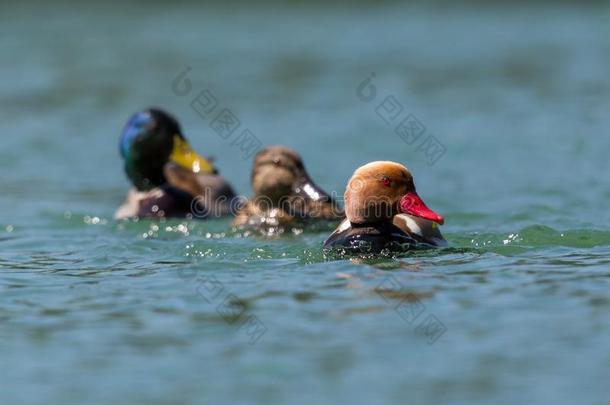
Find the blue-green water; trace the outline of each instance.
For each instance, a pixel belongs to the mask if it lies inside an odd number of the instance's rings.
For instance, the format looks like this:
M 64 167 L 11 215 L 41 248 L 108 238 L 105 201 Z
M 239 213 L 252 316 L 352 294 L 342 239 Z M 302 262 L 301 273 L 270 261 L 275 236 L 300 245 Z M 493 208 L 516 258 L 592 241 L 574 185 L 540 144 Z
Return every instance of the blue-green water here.
M 348 10 L 319 4 L 286 7 L 276 4 L 225 8 L 192 4 L 122 4 L 113 6 L 42 5 L 0 5 L 1 94 L 0 207 L 0 395 L 1 403 L 374 403 L 518 403 L 608 403 L 610 368 L 610 216 L 609 212 L 610 88 L 610 9 L 600 7 L 578 8 L 544 6 L 474 7 L 371 5 Z M 153 104 L 176 113 L 196 150 L 216 156 L 218 166 L 242 194 L 248 195 L 250 163 L 230 141 L 222 139 L 189 107 L 190 96 L 175 96 L 170 83 L 188 65 L 194 93 L 207 88 L 265 144 L 286 144 L 301 152 L 312 176 L 323 187 L 341 194 L 351 171 L 365 162 L 384 158 L 409 165 L 423 199 L 446 218 L 444 230 L 453 248 L 376 261 L 326 260 L 319 249 L 328 232 L 322 231 L 274 240 L 243 238 L 228 232 L 230 220 L 115 223 L 111 216 L 128 189 L 118 155 L 117 136 L 124 121 L 131 112 Z M 391 94 L 443 144 L 447 152 L 431 167 L 417 145 L 406 145 L 376 113 L 376 106 Z M 374 71 L 377 97 L 367 104 L 356 97 L 356 88 Z M 441 323 L 434 335 L 420 325 L 431 318 Z

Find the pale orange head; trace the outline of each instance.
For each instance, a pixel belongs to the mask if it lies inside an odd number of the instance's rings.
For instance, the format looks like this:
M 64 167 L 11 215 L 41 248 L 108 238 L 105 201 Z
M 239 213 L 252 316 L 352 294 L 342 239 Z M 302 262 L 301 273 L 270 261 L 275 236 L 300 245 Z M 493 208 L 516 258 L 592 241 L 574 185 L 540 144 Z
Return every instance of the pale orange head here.
M 356 170 L 349 181 L 344 195 L 345 201 L 345 210 L 347 217 L 351 223 L 373 223 L 389 221 L 397 214 L 403 213 L 422 218 L 441 224 L 445 221 L 443 217 L 428 208 L 418 195 L 415 188 L 412 175 L 406 167 L 398 163 L 389 161 L 375 161 L 362 166 Z

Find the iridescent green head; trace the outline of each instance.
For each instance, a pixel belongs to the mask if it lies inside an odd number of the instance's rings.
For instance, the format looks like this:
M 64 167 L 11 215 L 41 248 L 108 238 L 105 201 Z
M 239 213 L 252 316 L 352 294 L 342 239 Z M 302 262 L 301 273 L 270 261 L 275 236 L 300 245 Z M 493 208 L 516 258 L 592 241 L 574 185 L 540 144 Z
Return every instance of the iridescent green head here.
M 163 172 L 164 167 L 168 162 L 172 162 L 195 173 L 215 173 L 216 171 L 212 164 L 206 159 L 194 152 L 186 140 L 176 119 L 160 109 L 152 108 L 136 113 L 130 117 L 122 132 L 119 143 L 121 156 L 124 160 L 124 166 L 127 175 L 137 189 L 144 192 L 167 182 Z

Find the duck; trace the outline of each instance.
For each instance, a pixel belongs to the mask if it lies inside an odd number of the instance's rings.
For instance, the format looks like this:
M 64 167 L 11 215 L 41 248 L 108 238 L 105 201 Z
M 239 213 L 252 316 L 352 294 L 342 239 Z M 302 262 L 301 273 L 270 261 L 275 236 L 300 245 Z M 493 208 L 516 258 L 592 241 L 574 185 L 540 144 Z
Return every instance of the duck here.
M 449 245 L 440 232 L 439 225 L 444 225 L 444 218 L 429 208 L 417 193 L 412 174 L 403 164 L 390 161 L 374 161 L 357 168 L 348 182 L 344 196 L 346 218 L 324 242 L 323 247 L 326 251 L 339 249 L 346 253 L 380 253 L 384 251 L 394 252 L 410 250 L 422 247 L 443 247 Z
M 124 202 L 115 213 L 114 219 L 140 218 L 189 217 L 205 218 L 228 215 L 232 212 L 235 193 L 231 185 L 221 176 L 211 160 L 202 157 L 193 150 L 183 133 L 177 119 L 161 108 L 149 108 L 135 113 L 129 118 L 122 131 L 119 142 L 120 154 L 123 160 L 125 172 L 132 185 Z
M 327 224 L 331 221 L 338 221 L 345 217 L 343 211 L 339 206 L 336 200 L 314 183 L 307 171 L 300 155 L 293 149 L 283 146 L 270 146 L 262 149 L 255 155 L 251 175 L 251 182 L 253 193 L 252 197 L 245 202 L 234 219 L 233 226 L 238 229 L 258 230 L 261 234 L 269 236 L 278 235 L 288 231 L 299 233 L 305 227 L 310 227 L 316 224 Z

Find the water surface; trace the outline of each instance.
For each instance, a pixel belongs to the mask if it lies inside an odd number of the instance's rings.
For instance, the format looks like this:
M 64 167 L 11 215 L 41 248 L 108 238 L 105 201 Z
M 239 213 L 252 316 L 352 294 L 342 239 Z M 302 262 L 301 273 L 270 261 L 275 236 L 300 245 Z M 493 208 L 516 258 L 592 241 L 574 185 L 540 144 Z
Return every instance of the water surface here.
M 0 397 L 3 403 L 126 403 L 379 402 L 383 403 L 498 402 L 608 403 L 610 360 L 610 281 L 609 174 L 610 126 L 610 10 L 597 6 L 583 8 L 531 6 L 483 7 L 361 6 L 350 11 L 321 4 L 228 9 L 191 3 L 78 7 L 63 2 L 52 6 L 0 5 L 2 147 L 0 151 L 0 289 Z M 172 93 L 171 82 L 188 65 L 194 90 L 209 89 L 265 144 L 286 144 L 300 151 L 313 178 L 323 187 L 341 194 L 351 171 L 367 161 L 382 159 L 404 162 L 414 174 L 418 190 L 430 206 L 445 216 L 450 249 L 407 254 L 400 258 L 357 261 L 326 259 L 319 248 L 331 229 L 270 240 L 229 233 L 229 220 L 116 223 L 111 216 L 128 189 L 117 152 L 118 131 L 131 111 L 156 104 L 176 113 L 193 145 L 204 154 L 216 156 L 218 166 L 242 194 L 249 195 L 250 160 L 190 108 L 189 99 Z M 377 105 L 391 95 L 447 148 L 445 154 L 431 166 L 422 151 L 402 141 L 376 113 Z M 367 103 L 358 98 L 355 89 L 373 72 L 377 99 Z M 421 325 L 431 319 L 443 328 L 423 334 Z

